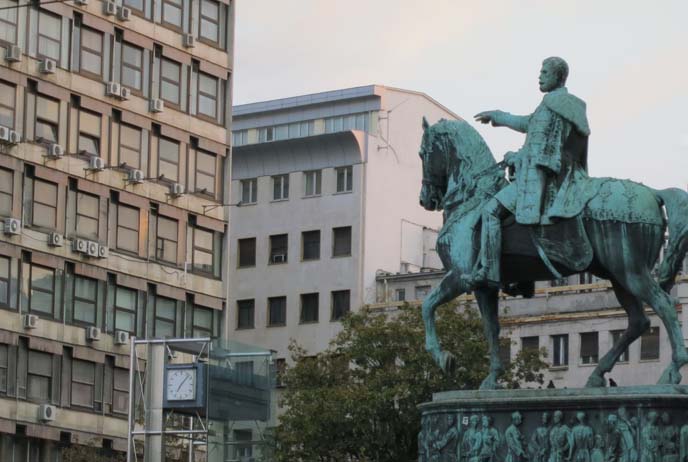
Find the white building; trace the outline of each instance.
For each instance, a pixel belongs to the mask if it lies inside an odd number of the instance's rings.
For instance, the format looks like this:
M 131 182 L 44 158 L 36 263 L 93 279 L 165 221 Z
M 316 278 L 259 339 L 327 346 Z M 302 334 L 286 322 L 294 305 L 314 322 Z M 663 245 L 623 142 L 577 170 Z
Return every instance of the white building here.
M 362 87 L 237 106 L 233 110 L 232 202 L 236 204 L 230 211 L 230 293 L 225 326 L 229 336 L 239 341 L 275 349 L 279 358 L 287 358 L 290 339 L 295 339 L 311 353 L 322 351 L 340 328 L 339 318 L 348 311 L 376 301 L 376 274 L 379 270 L 397 272 L 403 269 L 440 265 L 428 243 L 434 242 L 432 230 L 441 227 L 441 214 L 427 212 L 417 204 L 423 174 L 418 154 L 422 133 L 421 120 L 425 115 L 432 124 L 441 118 L 457 119 L 456 115 L 426 95 L 421 93 L 374 85 Z

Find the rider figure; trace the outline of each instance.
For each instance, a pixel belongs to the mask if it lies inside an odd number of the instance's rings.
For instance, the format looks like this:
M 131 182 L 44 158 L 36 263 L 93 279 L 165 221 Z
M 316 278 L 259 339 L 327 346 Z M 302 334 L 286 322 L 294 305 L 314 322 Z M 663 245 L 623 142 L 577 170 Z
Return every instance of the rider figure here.
M 482 112 L 475 116 L 475 120 L 495 126 L 504 126 L 526 134 L 525 143 L 519 151 L 506 153 L 504 162 L 515 171 L 516 180 L 497 193 L 485 206 L 482 212 L 481 244 L 480 265 L 471 276 L 470 286 L 485 285 L 499 287 L 500 281 L 501 234 L 501 221 L 510 213 L 514 215 L 517 223 L 524 225 L 548 225 L 561 218 L 569 218 L 579 214 L 580 208 L 574 205 L 584 187 L 584 180 L 587 176 L 587 140 L 590 133 L 587 121 L 585 102 L 573 95 L 569 94 L 565 86 L 569 70 L 566 62 L 560 57 L 550 57 L 543 61 L 539 79 L 539 88 L 545 95 L 533 114 L 519 117 L 499 110 Z

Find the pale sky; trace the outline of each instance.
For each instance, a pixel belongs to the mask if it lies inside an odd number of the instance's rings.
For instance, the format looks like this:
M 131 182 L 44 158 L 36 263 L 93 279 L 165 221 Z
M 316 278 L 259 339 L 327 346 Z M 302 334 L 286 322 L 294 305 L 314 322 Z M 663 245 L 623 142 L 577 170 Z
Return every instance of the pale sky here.
M 571 67 L 567 89 L 587 102 L 591 131 L 589 161 L 590 175 L 629 178 L 657 188 L 688 187 L 688 0 L 557 0 L 490 0 L 237 0 L 234 93 L 235 105 L 370 84 L 377 84 L 424 92 L 467 120 L 480 110 L 499 109 L 518 114 L 531 113 L 542 98 L 537 82 L 541 61 L 552 54 L 565 58 Z M 524 136 L 506 129 L 480 125 L 479 129 L 499 161 L 506 151 L 520 148 Z

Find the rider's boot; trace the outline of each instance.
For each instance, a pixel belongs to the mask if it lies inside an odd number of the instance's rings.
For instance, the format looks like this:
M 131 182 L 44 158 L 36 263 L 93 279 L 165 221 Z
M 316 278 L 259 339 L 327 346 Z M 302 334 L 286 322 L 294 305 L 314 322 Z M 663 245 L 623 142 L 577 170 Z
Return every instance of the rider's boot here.
M 498 209 L 493 209 L 487 208 L 483 211 L 482 218 L 481 237 L 480 266 L 467 279 L 468 284 L 473 288 L 487 287 L 492 288 L 500 288 L 501 229 L 501 221 Z

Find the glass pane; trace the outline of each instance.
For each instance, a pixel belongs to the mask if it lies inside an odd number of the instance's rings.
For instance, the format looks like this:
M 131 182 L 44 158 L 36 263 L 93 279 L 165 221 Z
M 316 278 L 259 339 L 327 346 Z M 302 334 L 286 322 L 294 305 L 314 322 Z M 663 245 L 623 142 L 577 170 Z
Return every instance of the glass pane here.
M 163 20 L 166 22 L 181 28 L 181 9 L 166 2 L 163 5 Z
M 16 26 L 11 25 L 4 23 L 0 29 L 0 40 L 11 43 L 16 43 L 17 30 Z M 16 9 L 6 10 L 0 11 L 0 18 L 11 16 L 15 16 L 14 21 L 16 21 Z
M 217 2 L 210 0 L 201 0 L 201 14 L 206 17 L 217 21 L 219 17 L 219 5 Z
M 157 297 L 156 302 L 156 317 L 174 321 L 175 317 L 176 309 L 176 304 L 175 300 L 163 297 Z
M 58 129 L 57 125 L 52 124 L 37 120 L 35 127 L 35 140 L 42 140 L 50 142 L 57 143 Z M 0 108 L 0 115 L 2 111 Z M 1 124 L 1 118 L 0 120 L 0 125 Z
M 115 391 L 113 395 L 113 411 L 120 413 L 128 413 L 128 392 Z
M 210 176 L 199 172 L 197 172 L 196 183 L 196 189 L 201 190 L 205 189 L 205 192 L 211 194 L 215 194 L 215 180 L 214 176 Z
M 178 231 L 178 224 L 176 220 L 170 219 L 160 216 L 158 218 L 158 236 L 164 238 L 168 240 L 177 241 Z
M 119 368 L 114 368 L 114 389 L 119 390 L 127 391 L 129 388 L 129 372 L 127 369 Z
M 179 143 L 174 142 L 164 138 L 160 138 L 159 143 L 159 152 L 160 158 L 174 163 L 179 163 Z
M 122 49 L 122 56 L 123 62 L 133 67 L 138 68 L 142 68 L 142 57 L 143 53 L 142 49 L 128 44 L 123 42 Z
M 79 115 L 79 131 L 96 137 L 100 137 L 101 131 L 101 116 L 93 113 L 88 112 L 84 110 L 80 110 Z
M 0 105 L 4 105 L 14 107 L 15 95 L 15 87 L 11 85 L 6 84 L 0 81 Z
M 207 94 L 213 96 L 217 96 L 217 79 L 208 75 L 200 73 L 199 76 L 199 91 Z
M 56 206 L 57 204 L 57 185 L 39 180 L 35 180 L 34 185 L 34 200 L 41 203 Z
M 31 374 L 35 374 L 45 376 L 52 376 L 52 357 L 49 353 L 45 353 L 31 350 L 28 356 L 28 372 Z
M 91 383 L 95 383 L 95 363 L 88 361 L 78 360 L 73 360 L 72 373 L 72 379 L 80 382 Z
M 136 307 L 136 303 L 137 295 L 135 289 L 130 289 L 119 287 L 117 287 L 116 294 L 116 305 L 119 307 L 134 311 Z
M 171 83 L 167 81 L 161 81 L 161 98 L 174 104 L 179 104 L 179 85 Z
M 34 202 L 33 207 L 33 224 L 39 227 L 52 228 L 54 229 L 56 226 L 56 211 L 54 207 L 41 204 Z
M 141 11 L 143 11 L 143 0 L 124 0 L 123 3 L 127 6 L 134 9 Z
M 98 221 L 95 219 L 78 215 L 77 214 L 76 221 L 76 230 L 79 235 L 97 240 L 98 238 Z
M 116 245 L 118 249 L 126 250 L 131 252 L 138 253 L 138 233 L 135 231 L 121 227 L 117 228 L 117 238 Z
M 174 337 L 174 327 L 173 323 L 167 321 L 159 320 L 155 320 L 155 337 Z
M 198 102 L 199 104 L 199 113 L 205 115 L 209 117 L 216 118 L 216 100 L 201 94 L 199 94 Z
M 9 258 L 1 257 L 0 258 L 0 278 L 8 279 L 9 277 L 10 262 Z
M 209 330 L 212 328 L 212 310 L 195 307 L 194 311 L 193 324 L 196 327 L 200 327 L 205 328 Z
M 142 90 L 142 83 L 141 72 L 132 69 L 128 67 L 123 67 L 122 72 L 122 84 L 126 87 L 133 88 L 138 90 Z
M 12 194 L 13 190 L 13 172 L 9 170 L 0 169 L 0 193 Z
M 78 192 L 77 195 L 77 213 L 88 216 L 94 218 L 98 218 L 99 206 L 99 198 L 86 193 Z
M 213 268 L 213 254 L 200 250 L 194 250 L 193 255 L 193 264 L 196 269 L 207 272 L 212 272 Z
M 173 181 L 177 181 L 178 177 L 178 170 L 179 168 L 177 164 L 173 164 L 166 161 L 160 160 L 159 163 L 159 174 L 164 176 L 164 178 Z
M 12 207 L 12 196 L 4 193 L 0 193 L 0 216 L 7 216 L 11 215 Z
M 194 228 L 194 246 L 197 247 L 212 251 L 213 243 L 213 233 L 199 228 Z
M 139 150 L 141 145 L 141 129 L 122 124 L 120 127 L 120 143 L 124 146 L 134 149 Z
M 36 112 L 37 116 L 44 120 L 51 121 L 55 123 L 59 122 L 59 104 L 57 101 L 47 98 L 43 97 L 39 95 L 36 99 Z
M 102 53 L 102 34 L 93 30 L 83 27 L 82 26 L 81 32 L 81 36 L 82 46 L 84 46 L 95 52 Z
M 90 300 L 95 302 L 96 298 L 97 288 L 97 281 L 93 279 L 81 277 L 76 276 L 75 281 L 75 296 L 82 299 Z
M 30 307 L 31 312 L 36 311 L 48 314 L 52 314 L 53 308 L 53 294 L 45 292 L 32 290 L 31 292 Z
M 61 21 L 59 17 L 41 11 L 39 19 L 39 32 L 40 34 L 51 38 L 59 42 L 61 38 Z
M 74 303 L 74 320 L 90 324 L 95 324 L 96 320 L 96 307 L 95 303 L 91 303 L 77 300 Z
M 39 36 L 38 45 L 38 53 L 43 56 L 50 58 L 58 62 L 60 58 L 60 42 L 41 36 Z
M 135 332 L 135 314 L 120 310 L 116 310 L 115 317 L 115 329 L 130 332 Z
M 88 407 L 93 407 L 94 393 L 94 386 L 90 385 L 72 382 L 72 404 L 74 405 Z
M 14 128 L 14 111 L 8 108 L 0 106 L 0 125 L 10 128 Z
M 40 267 L 34 265 L 31 268 L 31 282 L 32 288 L 36 288 L 51 291 L 53 290 L 54 270 Z
M 180 79 L 180 64 L 169 60 L 163 59 L 161 69 L 163 79 L 164 78 L 178 84 Z
M 100 75 L 102 69 L 101 66 L 101 56 L 86 50 L 82 48 L 81 57 L 81 69 L 90 72 L 94 74 Z
M 121 204 L 118 207 L 118 223 L 120 226 L 124 226 L 128 228 L 138 229 L 139 219 L 139 210 L 135 208 L 128 207 Z
M 216 157 L 212 155 L 207 154 L 201 151 L 197 151 L 197 169 L 202 171 L 206 173 L 215 174 L 216 168 Z
M 78 144 L 78 151 L 97 156 L 99 152 L 100 139 L 84 135 L 79 135 Z
M 215 42 L 219 41 L 218 40 L 219 32 L 218 28 L 217 23 L 207 20 L 202 18 L 200 23 L 201 27 L 200 31 L 201 36 Z
M 46 400 L 50 398 L 50 378 L 46 377 L 42 377 L 36 376 L 29 374 L 28 378 L 27 397 L 28 399 L 39 400 Z

